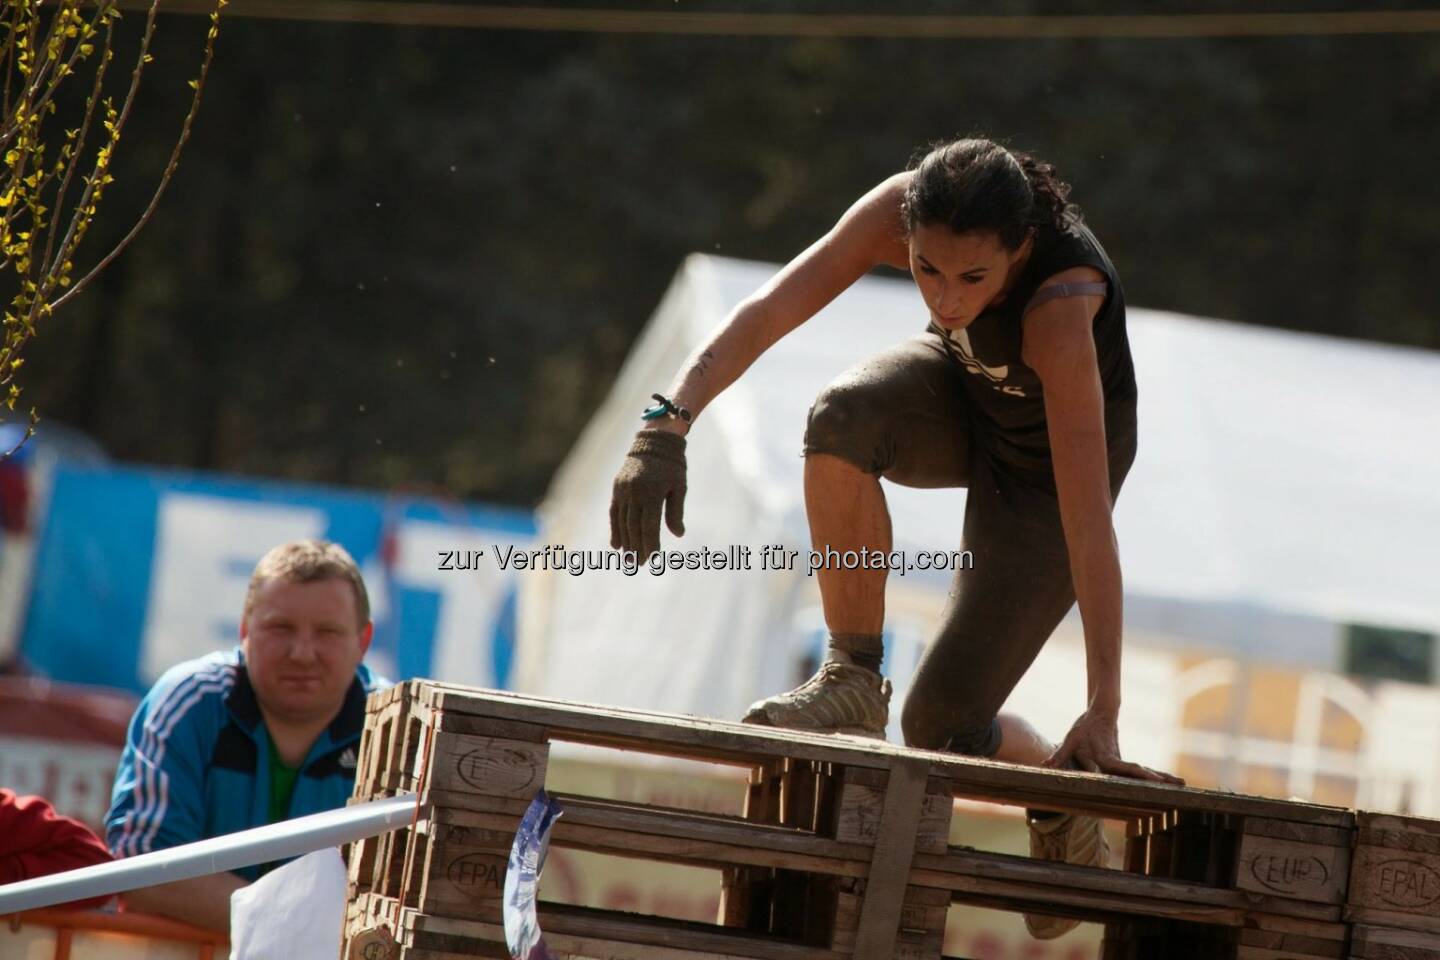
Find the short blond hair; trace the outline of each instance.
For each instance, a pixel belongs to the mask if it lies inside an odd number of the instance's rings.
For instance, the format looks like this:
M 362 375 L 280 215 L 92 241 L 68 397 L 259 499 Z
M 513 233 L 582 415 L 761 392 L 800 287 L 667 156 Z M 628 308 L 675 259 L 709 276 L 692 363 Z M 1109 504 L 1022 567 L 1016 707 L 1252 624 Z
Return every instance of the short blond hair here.
M 367 591 L 360 570 L 351 555 L 342 547 L 332 542 L 315 539 L 307 539 L 285 543 L 271 549 L 258 562 L 250 578 L 242 615 L 248 619 L 257 592 L 265 582 L 276 579 L 294 583 L 308 583 L 332 579 L 348 580 L 354 594 L 359 626 L 364 627 L 370 620 L 370 609 Z

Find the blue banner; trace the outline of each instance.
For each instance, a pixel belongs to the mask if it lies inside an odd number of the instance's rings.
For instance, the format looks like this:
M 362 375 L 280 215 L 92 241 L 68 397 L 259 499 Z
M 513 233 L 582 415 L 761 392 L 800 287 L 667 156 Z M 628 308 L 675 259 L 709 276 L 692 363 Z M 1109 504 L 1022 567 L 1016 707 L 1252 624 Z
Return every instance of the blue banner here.
M 177 662 L 236 644 L 245 591 L 255 562 L 272 546 L 294 539 L 319 536 L 339 543 L 353 555 L 366 578 L 376 630 L 367 663 L 391 679 L 421 676 L 502 689 L 509 682 L 514 655 L 517 578 L 489 563 L 460 571 L 444 554 L 530 546 L 536 530 L 531 513 L 469 504 L 227 477 L 120 468 L 62 467 L 56 471 L 37 555 L 20 651 L 34 669 L 57 680 L 100 684 L 143 692 L 163 671 Z

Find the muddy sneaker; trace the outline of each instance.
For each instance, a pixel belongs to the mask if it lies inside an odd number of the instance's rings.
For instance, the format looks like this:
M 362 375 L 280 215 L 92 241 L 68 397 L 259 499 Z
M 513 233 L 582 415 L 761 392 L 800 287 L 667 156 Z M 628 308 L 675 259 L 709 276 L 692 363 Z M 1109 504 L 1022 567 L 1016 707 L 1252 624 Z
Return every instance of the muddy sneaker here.
M 830 733 L 845 733 L 884 739 L 888 717 L 888 706 L 891 694 L 890 681 L 867 669 L 835 661 L 822 663 L 819 672 L 796 689 L 756 702 L 749 709 L 741 722 L 770 726 Z
M 1029 819 L 1031 856 L 1037 859 L 1098 867 L 1108 867 L 1109 846 L 1101 821 L 1095 817 L 1077 814 L 1067 814 L 1061 816 L 1039 820 Z M 1078 920 L 1051 916 L 1025 914 L 1025 923 L 1032 937 L 1039 939 L 1053 939 L 1066 933 L 1079 924 Z

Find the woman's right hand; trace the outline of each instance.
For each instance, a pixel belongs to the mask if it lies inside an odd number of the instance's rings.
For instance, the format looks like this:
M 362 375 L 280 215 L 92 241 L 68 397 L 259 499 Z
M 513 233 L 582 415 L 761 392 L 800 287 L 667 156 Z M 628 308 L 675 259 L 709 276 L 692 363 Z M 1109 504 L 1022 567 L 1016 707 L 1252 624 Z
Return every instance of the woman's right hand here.
M 614 480 L 610 510 L 611 545 L 614 549 L 633 551 L 639 563 L 644 563 L 651 554 L 659 551 L 660 521 L 662 509 L 667 526 L 676 537 L 684 535 L 683 508 L 687 485 L 685 452 L 686 440 L 682 435 L 659 428 L 647 428 L 639 431 Z

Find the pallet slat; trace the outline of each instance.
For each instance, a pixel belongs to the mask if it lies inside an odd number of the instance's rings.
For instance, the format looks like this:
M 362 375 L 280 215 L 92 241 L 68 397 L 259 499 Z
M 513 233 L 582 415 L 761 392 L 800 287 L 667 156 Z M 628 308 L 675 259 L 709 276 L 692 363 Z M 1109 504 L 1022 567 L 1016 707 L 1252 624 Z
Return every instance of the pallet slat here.
M 1440 935 L 1440 821 L 1361 811 L 1357 816 L 1357 841 L 1348 898 L 1348 915 L 1356 921 Z
M 1043 770 L 937 752 L 914 750 L 870 739 L 759 727 L 724 721 L 608 707 L 428 683 L 430 705 L 435 709 L 541 724 L 549 729 L 551 737 L 602 746 L 631 747 L 653 753 L 704 760 L 724 760 L 744 764 L 777 756 L 885 770 L 899 757 L 923 757 L 936 766 L 936 775 L 955 781 L 956 789 L 968 797 L 1034 807 L 1075 808 L 1077 797 L 1084 797 L 1078 808 L 1121 818 L 1162 809 L 1192 808 L 1239 815 L 1266 817 L 1351 829 L 1354 816 L 1344 808 L 1255 797 L 1070 771 Z

